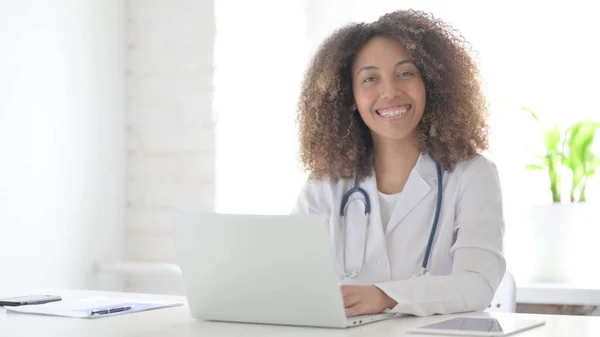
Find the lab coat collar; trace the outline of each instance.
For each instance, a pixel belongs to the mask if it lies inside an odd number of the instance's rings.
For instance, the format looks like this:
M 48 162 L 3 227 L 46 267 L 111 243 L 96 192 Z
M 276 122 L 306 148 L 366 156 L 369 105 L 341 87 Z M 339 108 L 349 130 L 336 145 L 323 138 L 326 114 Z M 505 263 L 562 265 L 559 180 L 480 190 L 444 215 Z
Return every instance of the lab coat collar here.
M 420 176 L 426 179 L 437 179 L 437 173 L 436 164 L 434 160 L 426 153 L 422 153 L 419 157 L 415 166 Z M 435 182 L 437 185 L 437 180 Z
M 386 227 L 386 234 L 390 232 L 399 225 L 402 220 L 409 214 L 411 210 L 415 207 L 431 192 L 433 185 L 437 183 L 436 179 L 437 175 L 435 163 L 427 154 L 421 154 L 409 176 L 404 188 L 399 197 L 393 211 L 389 222 Z

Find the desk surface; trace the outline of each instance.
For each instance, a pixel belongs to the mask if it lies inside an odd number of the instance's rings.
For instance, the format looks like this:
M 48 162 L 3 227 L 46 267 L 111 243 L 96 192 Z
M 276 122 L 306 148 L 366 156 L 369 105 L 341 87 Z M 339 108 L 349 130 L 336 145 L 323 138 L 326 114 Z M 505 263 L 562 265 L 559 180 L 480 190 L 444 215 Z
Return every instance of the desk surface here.
M 598 285 L 571 283 L 532 283 L 528 284 L 518 284 L 517 289 L 517 303 L 542 304 L 555 304 L 578 305 L 591 305 L 600 306 L 600 290 Z
M 420 335 L 404 334 L 406 329 L 448 318 L 443 316 L 423 317 L 404 317 L 346 329 L 330 329 L 234 323 L 209 322 L 192 319 L 186 306 L 128 314 L 91 320 L 87 319 L 69 318 L 13 313 L 0 309 L 0 336 L 20 337 L 25 336 L 72 337 L 141 336 L 145 337 L 162 336 L 178 337 L 197 336 L 296 336 L 354 336 L 366 336 L 370 337 L 387 336 L 410 336 L 417 337 Z M 546 325 L 517 335 L 522 337 L 563 336 L 593 337 L 600 336 L 600 317 L 568 316 L 552 316 L 513 314 L 493 314 L 498 316 L 509 315 L 518 315 L 531 318 L 540 318 L 546 320 Z M 58 292 L 66 299 L 83 298 L 97 295 L 134 298 L 153 300 L 172 300 L 186 302 L 184 297 L 141 294 L 82 291 L 70 290 Z

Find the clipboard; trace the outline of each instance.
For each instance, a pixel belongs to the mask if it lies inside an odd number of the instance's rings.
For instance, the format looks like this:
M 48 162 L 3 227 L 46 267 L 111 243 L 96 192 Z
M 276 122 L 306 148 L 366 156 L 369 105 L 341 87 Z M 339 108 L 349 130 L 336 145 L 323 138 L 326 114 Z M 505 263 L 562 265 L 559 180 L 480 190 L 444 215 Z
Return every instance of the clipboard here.
M 134 299 L 100 297 L 93 297 L 89 298 L 74 300 L 66 300 L 38 305 L 34 305 L 10 307 L 4 307 L 9 312 L 28 314 L 48 315 L 78 318 L 87 318 L 92 319 L 152 310 L 156 309 L 174 307 L 183 305 L 183 303 L 177 302 L 149 301 Z

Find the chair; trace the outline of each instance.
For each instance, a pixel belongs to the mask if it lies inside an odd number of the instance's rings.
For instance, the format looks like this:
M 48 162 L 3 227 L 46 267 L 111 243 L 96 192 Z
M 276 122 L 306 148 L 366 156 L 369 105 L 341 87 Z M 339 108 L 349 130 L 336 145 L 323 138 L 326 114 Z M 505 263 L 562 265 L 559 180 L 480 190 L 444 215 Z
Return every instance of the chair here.
M 516 312 L 516 283 L 514 278 L 511 273 L 507 271 L 504 276 L 499 286 L 491 303 L 485 311 L 490 312 L 509 312 L 513 313 Z

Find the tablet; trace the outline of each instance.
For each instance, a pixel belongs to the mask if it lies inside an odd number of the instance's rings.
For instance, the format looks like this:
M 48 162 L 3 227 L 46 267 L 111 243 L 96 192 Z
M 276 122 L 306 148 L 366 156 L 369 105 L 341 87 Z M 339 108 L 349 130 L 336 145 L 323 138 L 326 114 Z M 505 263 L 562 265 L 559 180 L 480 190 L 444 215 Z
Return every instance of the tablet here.
M 407 330 L 407 332 L 415 333 L 448 335 L 469 336 L 505 336 L 544 325 L 546 321 L 519 318 L 515 317 L 458 317 L 431 324 Z

